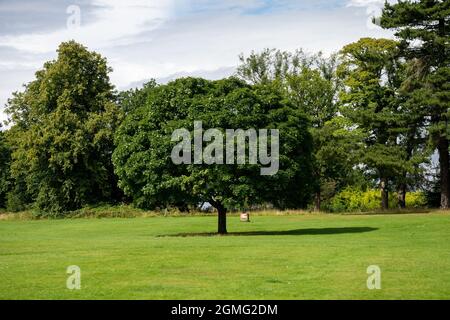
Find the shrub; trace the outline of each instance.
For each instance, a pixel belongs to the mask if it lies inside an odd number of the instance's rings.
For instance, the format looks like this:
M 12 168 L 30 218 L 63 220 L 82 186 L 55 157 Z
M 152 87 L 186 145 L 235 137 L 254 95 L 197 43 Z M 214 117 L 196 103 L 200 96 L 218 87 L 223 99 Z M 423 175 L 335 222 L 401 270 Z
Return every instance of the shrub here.
M 356 188 L 348 187 L 337 194 L 324 204 L 324 209 L 331 212 L 358 211 L 365 211 L 376 210 L 380 208 L 381 198 L 380 190 L 374 189 L 363 190 Z M 420 191 L 408 192 L 406 196 L 406 204 L 408 208 L 419 208 L 427 206 L 427 199 L 424 193 Z M 396 208 L 398 204 L 397 199 L 397 195 L 395 192 L 389 194 L 389 208 Z
M 407 207 L 412 208 L 422 208 L 427 206 L 428 204 L 428 200 L 425 192 L 417 191 L 415 192 L 410 192 L 406 193 L 406 203 Z

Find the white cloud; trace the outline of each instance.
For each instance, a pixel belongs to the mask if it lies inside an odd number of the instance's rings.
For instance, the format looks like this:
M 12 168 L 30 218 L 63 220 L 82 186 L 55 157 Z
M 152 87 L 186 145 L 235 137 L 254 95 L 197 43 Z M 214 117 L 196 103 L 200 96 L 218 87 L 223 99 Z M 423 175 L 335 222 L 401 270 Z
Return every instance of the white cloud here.
M 373 5 L 380 6 L 378 7 L 383 7 L 386 0 L 349 0 L 347 6 L 362 7 L 367 7 Z M 394 3 L 399 2 L 396 0 L 387 0 L 388 3 Z
M 346 44 L 362 37 L 391 37 L 393 33 L 379 29 L 371 29 L 368 24 L 367 4 L 381 2 L 377 0 L 353 0 L 333 7 L 268 11 L 263 14 L 242 14 L 247 9 L 253 9 L 265 5 L 266 1 L 258 0 L 236 0 L 211 3 L 204 0 L 143 0 L 119 1 L 94 0 L 96 18 L 91 24 L 83 24 L 83 11 L 81 12 L 82 26 L 77 32 L 69 30 L 62 26 L 60 30 L 46 33 L 35 33 L 16 36 L 0 36 L 0 105 L 4 104 L 12 91 L 20 89 L 20 84 L 33 80 L 33 73 L 47 60 L 55 58 L 55 50 L 60 42 L 73 38 L 105 56 L 114 70 L 111 76 L 112 82 L 119 88 L 127 87 L 130 83 L 152 78 L 163 78 L 176 74 L 212 75 L 227 74 L 231 68 L 237 66 L 239 54 L 270 47 L 288 50 L 303 48 L 311 52 L 322 51 L 329 53 L 336 51 Z M 282 0 L 283 3 L 293 2 L 289 0 Z M 9 53 L 4 48 L 11 48 Z
M 135 82 L 143 74 L 145 78 L 154 77 L 161 77 L 181 71 L 190 72 L 197 70 L 214 70 L 224 66 L 236 66 L 238 62 L 237 56 L 242 52 L 247 54 L 252 50 L 260 50 L 266 47 L 274 47 L 286 50 L 294 50 L 298 48 L 303 48 L 311 52 L 322 50 L 327 54 L 338 50 L 348 43 L 365 36 L 388 37 L 392 34 L 384 30 L 369 30 L 366 25 L 367 17 L 363 9 L 347 8 L 333 10 L 301 11 L 288 12 L 281 14 L 267 14 L 262 17 L 257 15 L 221 14 L 207 14 L 170 20 L 163 27 L 153 31 L 151 35 L 151 42 L 132 44 L 128 46 L 105 51 L 114 69 L 113 80 L 120 85 L 130 80 Z
M 169 18 L 172 11 L 174 0 L 133 0 L 129 1 L 113 0 L 94 0 L 93 5 L 99 7 L 95 13 L 96 21 L 90 24 L 83 25 L 83 13 L 81 10 L 81 24 L 80 28 L 70 29 L 62 25 L 62 29 L 48 33 L 36 34 L 35 33 L 16 36 L 0 36 L 0 46 L 8 46 L 20 50 L 40 53 L 54 51 L 57 46 L 62 42 L 67 40 L 74 39 L 92 48 L 100 48 L 117 44 L 126 44 L 127 37 L 133 36 L 147 30 L 151 30 L 156 28 Z M 71 14 L 67 14 L 68 19 Z
M 26 62 L 6 61 L 0 61 L 0 70 L 5 71 L 3 72 L 12 71 L 17 71 L 23 69 L 36 69 L 40 67 L 41 67 L 41 65 L 35 62 Z
M 102 48 L 111 48 L 118 45 L 129 45 L 133 37 L 143 32 L 153 30 L 163 24 L 172 14 L 174 0 L 133 0 L 129 1 L 113 0 L 93 0 L 92 5 L 97 8 L 95 12 L 95 22 L 88 24 L 83 24 L 83 12 L 81 8 L 81 26 L 77 29 L 69 29 L 63 24 L 59 30 L 50 32 L 0 36 L 0 121 L 6 119 L 2 110 L 4 105 L 13 91 L 20 90 L 22 84 L 32 80 L 34 72 L 42 67 L 43 63 L 55 57 L 55 50 L 61 42 L 74 39 L 93 49 L 102 52 Z M 147 69 L 127 61 L 126 56 L 115 58 L 113 66 L 117 70 L 112 77 L 120 84 L 143 78 L 148 76 Z M 69 18 L 70 14 L 60 12 Z
M 374 18 L 378 20 L 382 13 L 382 9 L 386 1 L 391 4 L 397 2 L 397 0 L 349 0 L 346 7 L 360 7 L 365 8 L 366 13 L 367 17 L 366 24 L 367 28 L 371 30 L 376 29 L 380 29 L 380 27 L 374 24 L 372 20 Z

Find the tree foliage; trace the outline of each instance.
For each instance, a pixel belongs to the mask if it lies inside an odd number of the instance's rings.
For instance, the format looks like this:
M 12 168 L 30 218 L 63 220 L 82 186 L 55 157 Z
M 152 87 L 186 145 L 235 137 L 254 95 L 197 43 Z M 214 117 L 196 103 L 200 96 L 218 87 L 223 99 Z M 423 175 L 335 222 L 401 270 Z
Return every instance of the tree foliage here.
M 309 118 L 310 126 L 309 130 L 313 138 L 313 168 L 315 196 L 315 210 L 320 210 L 321 199 L 333 196 L 340 188 L 353 181 L 356 171 L 352 169 L 353 160 L 353 150 L 357 143 L 357 131 L 345 130 L 346 123 L 338 114 L 338 93 L 342 83 L 335 73 L 339 62 L 337 55 L 333 54 L 329 57 L 325 57 L 320 53 L 311 56 L 298 49 L 293 53 L 272 49 L 266 49 L 259 53 L 253 52 L 248 57 L 240 56 L 241 64 L 238 68 L 238 75 L 247 82 L 254 83 L 266 83 L 271 82 L 280 87 L 286 99 Z
M 260 203 L 269 202 L 279 207 L 304 207 L 309 201 L 311 185 L 311 137 L 307 130 L 308 123 L 302 113 L 286 101 L 276 87 L 269 85 L 250 86 L 235 78 L 213 81 L 194 78 L 177 79 L 167 85 L 161 85 L 151 90 L 146 104 L 129 113 L 118 131 L 116 138 L 117 147 L 113 156 L 116 172 L 120 179 L 119 183 L 126 193 L 133 196 L 134 203 L 138 206 L 148 208 L 186 203 L 196 204 L 207 201 L 219 210 L 219 233 L 225 233 L 227 229 L 220 225 L 220 218 L 224 219 L 227 209 L 243 208 Z M 193 121 L 202 121 L 203 129 L 218 128 L 223 134 L 226 129 L 280 129 L 280 168 L 275 176 L 264 176 L 260 174 L 260 164 L 212 164 L 199 164 L 177 165 L 173 163 L 170 157 L 174 144 L 171 140 L 171 136 L 175 129 L 184 128 L 193 131 Z
M 422 0 L 420 1 L 400 1 L 395 4 L 386 4 L 380 20 L 382 28 L 394 29 L 400 41 L 401 54 L 409 61 L 408 76 L 403 85 L 404 92 L 408 98 L 409 107 L 418 115 L 422 117 L 422 122 L 426 123 L 431 145 L 433 148 L 437 148 L 439 155 L 441 183 L 441 208 L 448 208 L 450 204 L 449 146 L 449 135 L 448 124 L 450 97 L 450 2 L 445 0 Z
M 5 138 L 5 133 L 1 129 L 2 129 L 0 124 L 0 209 L 6 207 L 6 195 L 9 190 L 10 186 L 10 174 L 9 170 L 10 164 L 10 155 L 11 153 L 10 148 Z
M 411 156 L 403 145 L 398 142 L 405 140 L 410 132 L 410 120 L 408 111 L 405 107 L 402 97 L 399 92 L 403 79 L 405 65 L 400 58 L 398 43 L 392 40 L 382 39 L 363 38 L 356 42 L 346 46 L 341 50 L 342 61 L 338 71 L 343 80 L 345 85 L 340 98 L 342 105 L 341 111 L 343 115 L 350 119 L 352 123 L 364 132 L 364 147 L 360 150 L 359 161 L 375 173 L 379 179 L 381 192 L 381 205 L 383 209 L 388 209 L 388 200 L 387 196 L 389 180 L 415 170 Z M 414 137 L 416 132 L 412 132 Z
M 107 65 L 106 59 L 94 52 L 90 52 L 80 44 L 70 41 L 59 45 L 57 59 L 44 64 L 44 68 L 36 72 L 36 79 L 25 86 L 24 92 L 17 93 L 10 99 L 6 110 L 13 125 L 9 141 L 12 147 L 11 174 L 17 185 L 26 188 L 25 192 L 38 208 L 53 215 L 78 208 L 86 204 L 110 198 L 115 191 L 111 156 L 113 149 L 113 133 L 121 118 L 121 114 L 114 102 L 113 87 L 109 80 L 108 74 L 111 70 Z

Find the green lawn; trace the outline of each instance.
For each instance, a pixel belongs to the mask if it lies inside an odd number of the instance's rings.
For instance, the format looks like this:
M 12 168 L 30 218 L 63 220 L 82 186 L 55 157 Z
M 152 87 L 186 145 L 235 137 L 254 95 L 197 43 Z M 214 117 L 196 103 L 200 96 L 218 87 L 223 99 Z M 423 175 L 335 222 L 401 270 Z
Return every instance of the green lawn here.
M 450 215 L 439 213 L 425 214 L 253 216 L 251 223 L 241 223 L 236 215 L 228 218 L 228 231 L 240 233 L 229 236 L 173 236 L 180 233 L 214 232 L 216 228 L 216 217 L 155 217 L 145 218 L 0 221 L 0 299 L 424 299 L 450 299 Z M 81 269 L 81 290 L 67 290 L 66 285 L 66 267 L 77 264 Z M 378 290 L 368 290 L 366 284 L 367 277 L 366 270 L 369 265 L 377 265 L 381 268 L 382 288 Z

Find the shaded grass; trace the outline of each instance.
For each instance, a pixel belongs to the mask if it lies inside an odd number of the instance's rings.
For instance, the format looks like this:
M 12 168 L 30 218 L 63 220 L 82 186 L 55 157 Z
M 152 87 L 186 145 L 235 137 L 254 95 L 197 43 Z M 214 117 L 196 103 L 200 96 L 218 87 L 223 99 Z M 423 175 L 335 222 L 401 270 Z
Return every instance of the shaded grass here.
M 354 233 L 367 232 L 377 230 L 376 228 L 366 227 L 359 227 L 349 228 L 344 227 L 340 228 L 325 228 L 303 229 L 288 230 L 274 231 L 258 231 L 236 232 L 230 232 L 226 234 L 208 233 L 182 233 L 171 235 L 161 235 L 164 236 L 182 237 L 197 236 L 268 236 L 291 235 L 324 235 L 331 234 L 350 233 Z
M 238 217 L 229 217 L 228 228 L 232 236 L 222 237 L 189 236 L 185 237 L 172 235 L 212 235 L 216 229 L 217 217 L 164 217 L 116 219 L 0 220 L 0 299 L 425 299 L 450 299 L 450 215 L 441 213 L 427 214 L 361 215 L 313 215 L 253 216 L 251 223 L 240 223 Z M 368 290 L 366 286 L 368 265 L 379 265 L 382 272 L 382 290 Z M 72 264 L 81 267 L 81 290 L 67 290 L 66 285 L 66 268 Z

